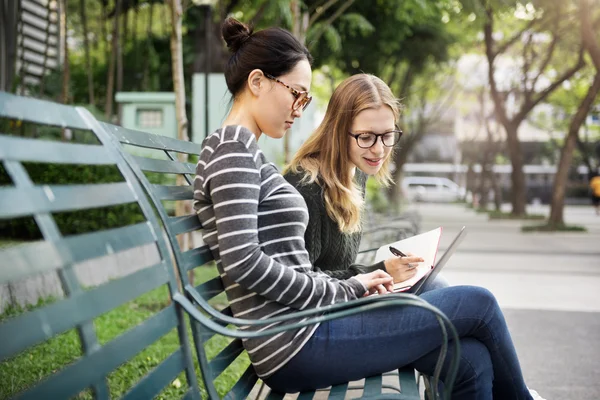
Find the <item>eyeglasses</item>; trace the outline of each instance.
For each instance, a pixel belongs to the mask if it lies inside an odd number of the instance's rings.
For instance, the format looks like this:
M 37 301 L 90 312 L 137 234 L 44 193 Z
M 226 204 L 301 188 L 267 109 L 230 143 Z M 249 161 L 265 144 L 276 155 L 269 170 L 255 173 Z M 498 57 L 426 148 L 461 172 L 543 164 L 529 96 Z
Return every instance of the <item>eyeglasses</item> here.
M 397 129 L 380 134 L 376 134 L 371 132 L 355 133 L 349 132 L 349 135 L 355 138 L 357 145 L 361 148 L 366 149 L 370 148 L 376 144 L 378 138 L 381 138 L 382 144 L 386 147 L 393 147 L 400 139 L 403 133 L 401 130 Z
M 265 76 L 269 79 L 273 80 L 279 83 L 289 89 L 292 94 L 295 98 L 292 108 L 295 111 L 302 107 L 302 110 L 305 110 L 312 101 L 312 97 L 308 91 L 299 91 L 291 87 L 280 80 L 269 74 L 265 73 Z

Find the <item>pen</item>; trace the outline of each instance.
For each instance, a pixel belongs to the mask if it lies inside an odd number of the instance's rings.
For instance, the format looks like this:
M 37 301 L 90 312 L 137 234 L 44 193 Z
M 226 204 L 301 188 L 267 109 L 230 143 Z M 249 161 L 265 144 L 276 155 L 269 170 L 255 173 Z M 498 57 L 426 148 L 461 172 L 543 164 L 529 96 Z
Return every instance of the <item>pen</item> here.
M 389 249 L 391 253 L 395 256 L 400 257 L 406 257 L 408 256 L 401 251 L 392 246 L 389 246 Z M 408 267 L 411 268 L 411 269 L 416 267 L 416 265 L 412 264 L 407 264 Z
M 394 247 L 393 246 L 389 246 L 389 249 L 392 254 L 399 257 L 407 257 L 407 255 L 402 252 Z

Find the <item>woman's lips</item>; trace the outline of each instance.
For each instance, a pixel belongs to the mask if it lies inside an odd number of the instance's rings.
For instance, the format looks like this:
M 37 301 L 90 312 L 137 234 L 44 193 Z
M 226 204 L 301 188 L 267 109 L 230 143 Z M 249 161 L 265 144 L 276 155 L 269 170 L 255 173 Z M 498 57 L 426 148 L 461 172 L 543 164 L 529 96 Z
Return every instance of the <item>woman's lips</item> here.
M 364 158 L 364 159 L 367 163 L 369 166 L 373 166 L 373 167 L 381 165 L 382 159 L 374 159 Z

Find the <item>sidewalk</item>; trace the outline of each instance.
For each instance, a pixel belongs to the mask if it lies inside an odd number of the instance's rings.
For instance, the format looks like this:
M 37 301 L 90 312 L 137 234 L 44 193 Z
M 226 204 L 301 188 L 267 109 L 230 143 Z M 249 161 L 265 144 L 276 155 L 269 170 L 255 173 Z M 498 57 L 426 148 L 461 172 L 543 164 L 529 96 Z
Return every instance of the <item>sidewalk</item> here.
M 416 206 L 423 216 L 423 231 L 444 226 L 441 248 L 443 252 L 459 228 L 466 224 L 469 233 L 444 269 L 444 274 L 453 285 L 470 284 L 486 287 L 495 294 L 506 315 L 528 385 L 539 391 L 541 395 L 550 400 L 594 400 L 600 398 L 600 384 L 597 379 L 600 373 L 600 217 L 594 215 L 592 207 L 566 207 L 565 218 L 567 223 L 587 226 L 588 233 L 520 233 L 522 224 L 532 224 L 536 221 L 488 221 L 486 216 L 478 214 L 462 205 L 420 204 Z M 548 207 L 538 206 L 527 211 L 548 215 Z

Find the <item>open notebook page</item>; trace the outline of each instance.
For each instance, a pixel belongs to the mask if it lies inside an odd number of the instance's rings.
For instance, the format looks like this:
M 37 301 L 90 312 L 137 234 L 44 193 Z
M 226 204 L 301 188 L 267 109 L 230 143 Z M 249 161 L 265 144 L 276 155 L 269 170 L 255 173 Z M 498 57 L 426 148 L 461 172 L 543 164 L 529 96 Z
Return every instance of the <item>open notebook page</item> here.
M 394 284 L 394 291 L 403 291 L 407 290 L 411 287 L 430 271 L 434 265 L 439 244 L 442 231 L 441 226 L 439 228 L 395 242 L 387 244 L 379 248 L 375 256 L 375 262 L 379 262 L 395 256 L 389 251 L 389 246 L 392 246 L 406 254 L 411 253 L 416 256 L 422 257 L 425 260 L 417 266 L 417 273 L 411 278 L 405 281 Z

